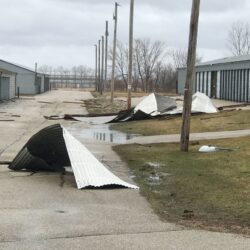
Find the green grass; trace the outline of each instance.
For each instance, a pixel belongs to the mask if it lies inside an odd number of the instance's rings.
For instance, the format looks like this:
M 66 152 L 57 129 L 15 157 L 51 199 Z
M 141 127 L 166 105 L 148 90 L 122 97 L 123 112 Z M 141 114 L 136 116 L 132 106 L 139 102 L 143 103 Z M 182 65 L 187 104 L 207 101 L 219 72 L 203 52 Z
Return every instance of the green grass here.
M 237 110 L 233 111 L 223 111 L 219 113 L 215 114 L 205 114 L 192 116 L 191 121 L 191 132 L 203 132 L 224 131 L 228 131 L 244 129 L 250 129 L 250 110 Z M 115 124 L 111 126 L 112 129 L 117 130 L 128 133 L 130 132 L 132 133 L 144 135 L 151 135 L 172 134 L 176 134 L 180 133 L 181 127 L 182 117 L 177 117 L 170 119 L 166 117 L 159 119 L 139 121 L 127 122 Z
M 197 228 L 203 228 L 218 231 L 235 232 L 239 233 L 250 234 L 250 149 L 250 137 L 226 140 L 206 141 L 200 142 L 201 145 L 210 144 L 226 147 L 235 148 L 239 147 L 241 149 L 230 152 L 221 152 L 205 154 L 198 152 L 199 145 L 194 145 L 190 147 L 190 153 L 180 153 L 178 144 L 158 144 L 146 146 L 140 145 L 127 145 L 115 146 L 114 149 L 128 164 L 140 188 L 141 193 L 146 197 L 160 217 L 165 220 L 182 224 Z M 155 177 L 159 177 L 159 181 L 151 179 Z M 192 211 L 186 213 L 185 210 Z

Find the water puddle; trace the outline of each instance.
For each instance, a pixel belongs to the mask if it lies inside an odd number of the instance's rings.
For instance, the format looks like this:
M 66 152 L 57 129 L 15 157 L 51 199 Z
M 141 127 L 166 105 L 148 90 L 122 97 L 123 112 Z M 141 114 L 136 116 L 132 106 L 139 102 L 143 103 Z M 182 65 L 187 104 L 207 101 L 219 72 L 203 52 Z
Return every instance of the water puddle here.
M 85 119 L 81 118 L 81 122 L 85 122 L 89 124 L 89 128 L 79 129 L 72 131 L 70 131 L 80 139 L 83 139 L 94 140 L 113 143 L 118 144 L 122 144 L 126 143 L 126 141 L 135 137 L 139 136 L 138 134 L 128 133 L 124 133 L 119 131 L 113 130 L 110 129 L 110 124 L 101 124 L 102 119 L 103 118 L 99 117 L 97 119 L 93 118 L 89 119 L 89 118 Z M 107 117 L 104 117 L 103 120 L 105 122 L 107 121 Z

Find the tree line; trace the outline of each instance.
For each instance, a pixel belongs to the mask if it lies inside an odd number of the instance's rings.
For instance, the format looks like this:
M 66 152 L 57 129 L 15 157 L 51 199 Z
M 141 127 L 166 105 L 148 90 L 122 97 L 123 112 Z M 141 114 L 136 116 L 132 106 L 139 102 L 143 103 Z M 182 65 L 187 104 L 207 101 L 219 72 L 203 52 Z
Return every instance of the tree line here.
M 145 39 L 135 39 L 134 43 L 133 66 L 133 78 L 132 87 L 134 91 L 141 90 L 145 92 L 160 91 L 176 91 L 177 77 L 177 69 L 179 68 L 186 67 L 187 61 L 187 51 L 183 49 L 168 49 L 163 41 L 152 41 L 148 38 Z M 128 45 L 118 40 L 117 46 L 116 61 L 116 75 L 117 80 L 120 79 L 120 86 L 123 90 L 127 89 L 128 81 L 127 83 L 128 67 Z M 112 60 L 112 52 L 110 49 L 109 55 L 109 59 Z M 197 62 L 201 61 L 201 57 L 197 57 Z
M 74 66 L 70 68 L 65 67 L 61 66 L 55 67 L 47 65 L 42 65 L 38 67 L 38 71 L 42 73 L 52 75 L 50 76 L 56 75 L 67 76 L 72 75 L 84 77 L 90 76 L 94 76 L 95 72 L 94 71 L 91 67 L 85 66 L 84 65 Z
M 174 49 L 168 48 L 164 42 L 158 40 L 154 41 L 148 38 L 143 39 L 135 39 L 134 43 L 133 64 L 133 78 L 132 87 L 134 92 L 140 90 L 145 92 L 160 91 L 170 91 L 174 92 L 176 89 L 178 68 L 186 67 L 187 61 L 187 49 Z M 246 55 L 250 53 L 250 32 L 249 23 L 237 21 L 238 22 L 233 23 L 228 33 L 227 48 L 231 55 L 237 56 L 242 55 Z M 115 83 L 116 89 L 126 90 L 128 83 L 127 79 L 128 75 L 128 45 L 120 41 L 117 42 L 116 65 L 115 73 L 116 77 Z M 67 76 L 72 75 L 84 77 L 95 76 L 95 69 L 82 65 L 75 66 L 71 68 L 64 67 L 62 66 L 54 67 L 47 65 L 42 65 L 38 67 L 38 71 L 46 74 Z M 112 49 L 109 49 L 109 59 L 111 64 L 112 58 Z M 202 58 L 197 56 L 197 63 L 201 62 Z M 109 82 L 106 82 L 106 90 L 109 86 Z M 110 79 L 110 73 L 108 78 Z

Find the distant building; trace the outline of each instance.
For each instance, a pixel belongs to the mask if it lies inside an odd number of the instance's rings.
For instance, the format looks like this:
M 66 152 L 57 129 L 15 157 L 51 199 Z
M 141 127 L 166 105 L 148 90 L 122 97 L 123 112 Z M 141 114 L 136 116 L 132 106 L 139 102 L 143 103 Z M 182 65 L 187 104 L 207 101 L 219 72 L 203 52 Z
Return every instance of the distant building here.
M 207 95 L 212 98 L 222 99 L 231 101 L 242 102 L 250 102 L 250 55 L 245 55 L 243 56 L 239 56 L 221 59 L 198 64 L 196 66 L 195 71 L 195 78 L 193 84 L 193 92 L 199 91 Z M 178 93 L 183 94 L 184 92 L 186 77 L 186 68 L 179 68 L 178 71 Z
M 16 93 L 15 94 L 16 78 L 16 74 L 13 72 L 7 71 L 3 69 L 0 68 L 0 100 L 7 100 L 12 99 L 14 98 Z
M 36 72 L 36 71 L 23 66 L 2 60 L 0 60 L 0 68 L 6 71 L 10 72 L 14 72 L 16 73 L 16 77 L 15 90 L 17 93 L 17 88 L 19 88 L 19 93 L 22 94 L 32 95 L 33 94 L 39 94 L 48 91 L 50 87 L 49 86 L 49 76 L 40 72 Z

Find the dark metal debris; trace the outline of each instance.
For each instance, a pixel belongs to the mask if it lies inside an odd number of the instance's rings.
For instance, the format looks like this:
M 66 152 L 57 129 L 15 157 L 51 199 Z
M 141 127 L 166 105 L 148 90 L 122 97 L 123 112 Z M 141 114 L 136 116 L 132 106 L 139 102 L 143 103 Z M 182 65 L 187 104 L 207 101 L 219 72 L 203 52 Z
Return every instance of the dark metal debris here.
M 56 124 L 43 129 L 33 136 L 31 138 L 25 145 L 18 154 L 13 161 L 9 166 L 10 169 L 15 170 L 19 170 L 24 169 L 36 171 L 37 170 L 63 171 L 65 166 L 70 166 L 70 160 L 68 154 L 63 136 L 63 132 L 62 128 L 60 124 Z

